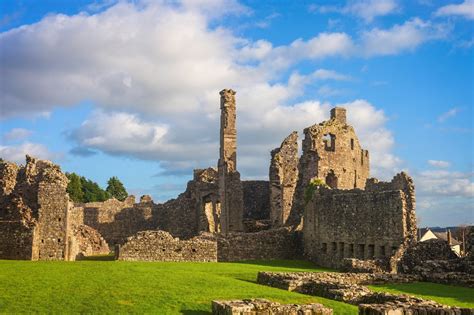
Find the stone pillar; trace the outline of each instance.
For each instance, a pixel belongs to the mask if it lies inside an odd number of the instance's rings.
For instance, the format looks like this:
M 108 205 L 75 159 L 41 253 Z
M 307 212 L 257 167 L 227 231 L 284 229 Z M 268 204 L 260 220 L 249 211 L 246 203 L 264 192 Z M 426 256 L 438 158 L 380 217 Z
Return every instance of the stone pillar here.
M 275 149 L 271 152 L 271 161 L 269 173 L 270 185 L 270 217 L 273 226 L 278 226 L 285 225 L 290 214 L 293 203 L 293 198 L 295 191 L 298 178 L 298 164 L 299 160 L 298 155 L 298 136 L 297 131 L 293 132 L 284 140 L 279 148 Z
M 235 91 L 229 89 L 225 89 L 220 92 L 221 121 L 220 132 L 220 157 L 218 162 L 219 192 L 221 207 L 221 215 L 220 219 L 221 225 L 221 231 L 224 233 L 243 230 L 243 191 L 239 173 L 237 170 L 237 162 L 236 151 L 237 147 L 236 140 L 237 136 L 236 125 L 236 114 Z

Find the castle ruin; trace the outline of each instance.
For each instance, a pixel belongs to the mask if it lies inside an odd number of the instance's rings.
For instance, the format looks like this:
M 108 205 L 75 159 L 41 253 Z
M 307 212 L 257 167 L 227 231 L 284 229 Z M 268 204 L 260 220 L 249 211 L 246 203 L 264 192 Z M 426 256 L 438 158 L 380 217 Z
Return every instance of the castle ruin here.
M 345 108 L 332 108 L 329 120 L 305 128 L 301 157 L 298 152 L 298 133 L 294 131 L 286 137 L 280 146 L 272 151 L 269 169 L 269 180 L 242 181 L 237 166 L 236 92 L 230 89 L 220 91 L 220 149 L 217 168 L 196 169 L 192 180 L 188 182 L 186 190 L 176 198 L 163 203 L 156 203 L 148 196 L 142 196 L 138 204 L 132 195 L 124 201 L 111 200 L 82 204 L 73 204 L 66 193 L 67 179 L 56 164 L 27 157 L 26 166 L 21 167 L 5 162 L 0 163 L 0 258 L 42 260 L 73 260 L 82 255 L 104 252 L 104 245 L 117 250 L 116 258 L 130 260 L 172 260 L 227 261 L 247 259 L 271 259 L 305 257 L 323 266 L 341 268 L 352 260 L 383 260 L 387 269 L 393 270 L 406 249 L 416 238 L 414 185 L 410 177 L 404 173 L 399 174 L 388 184 L 369 178 L 369 152 L 361 147 L 353 126 L 348 125 Z M 312 192 L 312 182 L 317 179 L 328 187 L 318 187 Z M 188 252 L 178 253 L 171 248 L 187 248 Z M 206 258 L 205 247 L 213 255 Z M 148 254 L 156 250 L 159 254 Z

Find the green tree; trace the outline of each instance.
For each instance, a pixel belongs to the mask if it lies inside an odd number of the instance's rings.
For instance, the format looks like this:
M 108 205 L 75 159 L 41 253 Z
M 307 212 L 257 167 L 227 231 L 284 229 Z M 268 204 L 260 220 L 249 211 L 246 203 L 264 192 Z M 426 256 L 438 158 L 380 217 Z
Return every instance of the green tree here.
M 84 201 L 87 202 L 91 202 L 104 201 L 110 198 L 110 195 L 100 187 L 97 183 L 87 179 L 85 177 L 81 177 L 82 191 L 83 189 L 84 197 Z
M 114 197 L 118 200 L 122 201 L 126 199 L 128 196 L 128 194 L 124 186 L 120 180 L 117 177 L 113 176 L 115 177 L 111 177 L 108 181 L 108 185 L 106 189 L 106 192 L 110 194 L 110 196 Z
M 82 190 L 82 188 L 81 177 L 75 173 L 66 173 L 67 178 L 69 179 L 69 183 L 67 187 L 67 192 L 68 192 L 71 199 L 75 202 L 84 202 L 84 194 Z

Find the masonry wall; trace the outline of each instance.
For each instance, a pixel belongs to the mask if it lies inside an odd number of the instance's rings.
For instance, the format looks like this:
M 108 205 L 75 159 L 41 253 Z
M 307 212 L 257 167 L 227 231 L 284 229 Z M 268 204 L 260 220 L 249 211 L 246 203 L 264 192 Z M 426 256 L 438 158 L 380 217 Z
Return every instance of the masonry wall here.
M 262 180 L 256 180 L 254 181 L 242 181 L 243 191 L 244 213 L 244 219 L 263 220 L 269 219 L 270 215 L 270 195 L 269 182 Z
M 252 260 L 261 259 L 265 260 L 282 259 L 294 259 L 300 256 L 301 243 L 299 234 L 288 228 L 271 229 L 254 233 L 232 233 L 225 235 L 217 235 L 218 261 L 231 261 Z
M 304 250 L 307 257 L 322 266 L 337 268 L 343 267 L 343 258 L 372 259 L 376 258 L 389 259 L 398 253 L 399 249 L 405 246 L 407 241 L 413 238 L 416 234 L 407 226 L 408 218 L 414 215 L 414 210 L 405 200 L 410 199 L 404 191 L 393 189 L 398 178 L 396 176 L 391 185 L 386 183 L 380 185 L 378 190 L 365 191 L 356 189 L 352 190 L 336 190 L 321 188 L 316 191 L 312 199 L 306 207 L 303 231 L 304 239 Z
M 162 231 L 143 231 L 127 239 L 127 241 L 124 245 L 120 246 L 117 255 L 117 260 L 136 261 L 195 261 L 202 262 L 217 261 L 217 245 L 215 241 L 204 236 L 198 236 L 188 240 L 181 240 L 172 237 L 169 233 Z
M 9 259 L 32 260 L 32 250 L 35 227 L 26 225 L 21 221 L 0 221 L 0 259 Z
M 156 226 L 153 217 L 153 213 L 155 209 L 155 205 L 151 202 L 134 203 L 135 198 L 132 196 L 122 202 L 115 199 L 110 199 L 104 202 L 99 202 L 87 203 L 83 205 L 83 223 L 97 230 L 112 248 L 116 244 L 123 244 L 127 237 L 134 235 L 139 231 L 150 229 Z M 75 215 L 76 218 L 80 218 L 80 215 Z

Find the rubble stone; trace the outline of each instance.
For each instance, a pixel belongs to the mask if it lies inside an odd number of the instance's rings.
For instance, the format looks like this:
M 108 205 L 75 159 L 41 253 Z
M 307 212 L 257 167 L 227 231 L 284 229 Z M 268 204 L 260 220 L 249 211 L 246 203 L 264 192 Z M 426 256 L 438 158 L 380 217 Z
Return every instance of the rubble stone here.
M 291 304 L 282 305 L 282 304 L 264 299 L 246 299 L 242 300 L 220 301 L 212 301 L 212 315 L 265 315 L 269 314 L 278 315 L 298 315 L 302 314 L 307 315 L 329 315 L 333 314 L 332 309 L 325 307 L 321 304 L 314 303 L 305 305 Z

